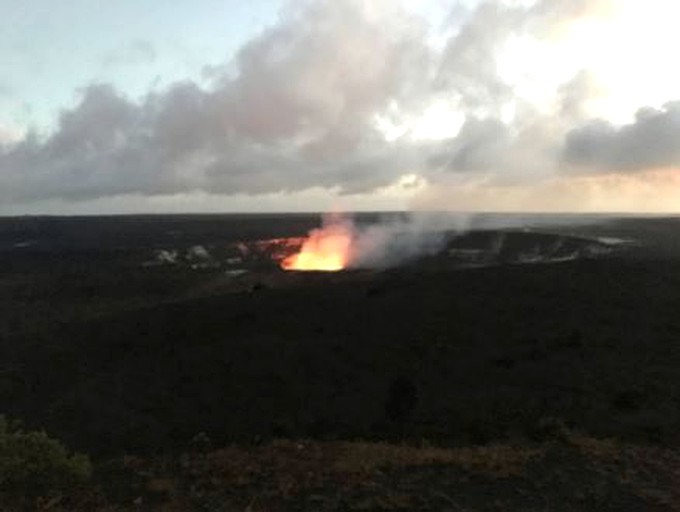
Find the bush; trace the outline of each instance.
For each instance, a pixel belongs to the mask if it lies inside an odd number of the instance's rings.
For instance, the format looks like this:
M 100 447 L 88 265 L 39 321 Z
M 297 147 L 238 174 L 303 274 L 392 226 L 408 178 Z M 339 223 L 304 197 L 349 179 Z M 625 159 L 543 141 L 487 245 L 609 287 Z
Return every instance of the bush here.
M 91 476 L 92 468 L 89 458 L 81 454 L 72 454 L 58 441 L 49 437 L 45 432 L 25 431 L 16 423 L 7 421 L 4 416 L 0 416 L 0 495 L 6 499 L 15 502 L 21 502 L 56 493 L 67 492 L 87 480 Z

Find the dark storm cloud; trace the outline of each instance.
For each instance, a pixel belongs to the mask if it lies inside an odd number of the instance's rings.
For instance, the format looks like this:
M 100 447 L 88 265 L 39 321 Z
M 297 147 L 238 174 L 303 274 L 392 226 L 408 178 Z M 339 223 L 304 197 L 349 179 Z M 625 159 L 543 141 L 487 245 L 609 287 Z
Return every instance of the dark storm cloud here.
M 637 171 L 652 168 L 674 167 L 680 165 L 680 102 L 673 102 L 665 105 L 660 109 L 647 108 L 639 110 L 633 123 L 617 127 L 605 121 L 593 121 L 568 133 L 564 151 L 565 162 L 586 170 L 619 171 Z

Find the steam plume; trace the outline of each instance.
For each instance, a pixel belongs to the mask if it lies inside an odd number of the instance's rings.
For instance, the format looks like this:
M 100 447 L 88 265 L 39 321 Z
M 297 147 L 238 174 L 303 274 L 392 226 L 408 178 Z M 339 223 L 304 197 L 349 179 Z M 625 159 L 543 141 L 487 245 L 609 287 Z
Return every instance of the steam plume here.
M 283 268 L 291 270 L 339 270 L 349 268 L 387 268 L 399 265 L 422 256 L 438 252 L 443 246 L 451 235 L 451 231 L 459 231 L 467 223 L 467 219 L 459 216 L 430 214 L 384 215 L 375 223 L 357 223 L 350 215 L 337 213 L 324 216 L 322 227 L 311 231 L 301 251 L 283 262 Z

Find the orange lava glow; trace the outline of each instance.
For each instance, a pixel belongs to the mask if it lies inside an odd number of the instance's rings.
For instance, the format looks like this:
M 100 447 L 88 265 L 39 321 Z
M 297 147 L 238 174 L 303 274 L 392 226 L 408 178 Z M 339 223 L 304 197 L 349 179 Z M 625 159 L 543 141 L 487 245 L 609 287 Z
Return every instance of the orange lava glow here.
M 349 261 L 352 242 L 352 231 L 345 225 L 331 225 L 311 231 L 308 237 L 304 242 L 299 252 L 290 256 L 282 261 L 281 266 L 284 270 L 307 271 L 322 271 L 331 272 L 343 270 L 347 265 Z

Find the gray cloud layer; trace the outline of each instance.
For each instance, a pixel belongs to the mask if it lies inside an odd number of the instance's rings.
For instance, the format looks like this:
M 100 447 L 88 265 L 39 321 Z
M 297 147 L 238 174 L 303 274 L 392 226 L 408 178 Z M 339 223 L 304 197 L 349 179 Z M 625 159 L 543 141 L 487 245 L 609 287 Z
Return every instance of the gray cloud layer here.
M 178 83 L 165 92 L 148 96 L 141 104 L 132 103 L 107 85 L 88 86 L 78 107 L 62 113 L 56 131 L 44 140 L 33 135 L 0 155 L 0 194 L 6 199 L 31 200 L 49 197 L 84 199 L 125 193 L 162 194 L 202 189 L 218 193 L 251 193 L 298 190 L 314 186 L 339 187 L 347 191 L 372 189 L 397 178 L 411 159 L 410 150 L 391 147 L 374 127 L 374 116 L 393 102 L 406 102 L 418 87 L 429 56 L 423 44 L 424 30 L 419 21 L 394 8 L 372 9 L 364 2 L 329 0 L 295 4 L 283 21 L 246 45 L 209 90 L 192 83 Z
M 494 59 L 497 48 L 513 34 L 550 32 L 605 1 L 544 0 L 529 8 L 487 2 L 469 15 L 440 52 L 428 45 L 428 31 L 423 20 L 397 7 L 393 0 L 300 0 L 291 4 L 278 23 L 247 43 L 223 69 L 211 69 L 212 83 L 208 88 L 190 82 L 179 83 L 162 92 L 150 94 L 141 102 L 133 102 L 106 84 L 87 86 L 77 107 L 62 112 L 56 130 L 46 138 L 31 134 L 18 144 L 0 146 L 0 200 L 19 202 L 52 198 L 78 200 L 134 193 L 147 195 L 168 194 L 198 190 L 225 194 L 295 191 L 317 186 L 335 188 L 345 193 L 370 191 L 393 182 L 405 173 L 417 172 L 435 183 L 443 173 L 480 171 L 504 173 L 513 178 L 552 165 L 559 160 L 568 123 L 577 121 L 585 85 L 580 75 L 562 89 L 559 121 L 518 102 L 514 123 L 501 122 L 501 107 L 515 92 L 499 76 Z M 664 111 L 641 113 L 635 125 L 619 129 L 601 124 L 589 124 L 568 134 L 565 160 L 594 169 L 628 163 L 631 169 L 678 158 L 670 143 L 678 127 L 678 106 L 670 105 Z M 408 120 L 438 98 L 456 99 L 467 118 L 458 136 L 444 141 L 418 141 L 405 136 L 389 143 L 376 126 L 376 115 L 389 115 L 397 121 Z
M 564 153 L 565 161 L 585 170 L 597 169 L 605 171 L 636 171 L 653 168 L 680 166 L 680 102 L 673 102 L 665 105 L 659 110 L 648 108 L 639 110 L 633 123 L 619 127 L 605 121 L 593 121 L 568 133 Z

